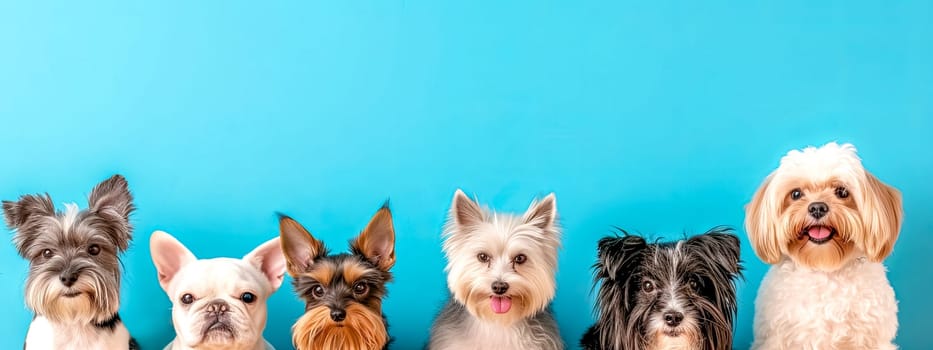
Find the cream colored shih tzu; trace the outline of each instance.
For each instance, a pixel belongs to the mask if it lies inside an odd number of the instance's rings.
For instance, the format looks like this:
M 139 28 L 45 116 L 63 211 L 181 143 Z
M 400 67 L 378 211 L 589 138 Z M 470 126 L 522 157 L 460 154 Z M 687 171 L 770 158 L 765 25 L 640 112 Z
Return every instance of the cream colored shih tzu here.
M 753 349 L 769 350 L 774 349 L 897 349 L 893 342 L 898 326 L 896 301 L 893 289 L 886 277 L 886 269 L 881 263 L 891 252 L 899 233 L 903 215 L 900 191 L 883 183 L 864 169 L 853 145 L 829 143 L 821 147 L 791 151 L 781 159 L 780 166 L 767 177 L 746 208 L 746 227 L 752 245 L 759 258 L 772 266 L 761 284 L 756 301 Z

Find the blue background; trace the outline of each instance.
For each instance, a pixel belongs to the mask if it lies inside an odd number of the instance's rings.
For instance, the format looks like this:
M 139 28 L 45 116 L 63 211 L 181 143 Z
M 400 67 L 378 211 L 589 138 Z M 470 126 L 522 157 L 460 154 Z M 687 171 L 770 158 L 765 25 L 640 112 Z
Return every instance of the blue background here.
M 125 174 L 137 199 L 135 243 L 125 257 L 122 315 L 133 333 L 147 349 L 158 349 L 171 339 L 170 302 L 158 285 L 148 250 L 148 235 L 156 228 L 175 234 L 200 257 L 239 256 L 278 233 L 274 210 L 293 215 L 331 246 L 344 248 L 386 198 L 391 198 L 398 235 L 396 277 L 385 305 L 398 350 L 419 348 L 446 293 L 439 234 L 453 192 L 458 186 L 496 208 L 521 212 L 533 197 L 556 191 L 565 235 L 555 307 L 563 337 L 573 347 L 591 320 L 590 272 L 596 241 L 615 225 L 652 235 L 672 237 L 725 223 L 737 227 L 742 238 L 747 281 L 741 284 L 736 348 L 750 344 L 754 294 L 767 267 L 754 256 L 742 231 L 743 205 L 787 150 L 834 140 L 856 143 L 867 169 L 903 191 L 906 214 L 902 235 L 887 265 L 901 304 L 899 342 L 906 349 L 933 348 L 928 328 L 933 306 L 928 294 L 933 288 L 929 260 L 933 227 L 933 173 L 933 1 L 620 2 L 490 1 L 450 2 L 408 1 L 276 1 L 259 4 L 224 1 L 98 2 L 0 1 L 0 198 L 13 199 L 22 193 L 49 192 L 57 204 L 78 201 L 83 207 L 90 187 L 115 172 Z M 27 265 L 8 243 L 0 245 L 0 292 L 6 296 L 0 321 L 0 348 L 18 348 L 31 317 L 20 300 Z M 303 308 L 288 283 L 271 298 L 267 337 L 279 348 L 290 348 L 290 327 Z

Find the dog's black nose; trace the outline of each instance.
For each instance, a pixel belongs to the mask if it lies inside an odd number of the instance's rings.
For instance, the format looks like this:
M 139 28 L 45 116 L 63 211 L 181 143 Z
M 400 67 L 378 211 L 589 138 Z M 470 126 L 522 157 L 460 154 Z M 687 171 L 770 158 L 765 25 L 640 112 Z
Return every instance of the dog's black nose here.
M 492 283 L 492 289 L 495 294 L 500 295 L 504 294 L 508 291 L 509 287 L 509 284 L 505 282 L 499 281 L 497 281 Z
M 346 318 L 346 314 L 345 310 L 341 309 L 332 309 L 330 313 L 330 317 L 331 317 L 333 321 L 338 322 L 342 321 Z
M 675 327 L 679 325 L 683 320 L 684 316 L 681 312 L 676 312 L 670 311 L 672 312 L 665 312 L 663 316 L 666 324 L 671 327 Z
M 69 271 L 65 271 L 67 272 L 63 272 L 60 276 L 60 279 L 61 283 L 67 287 L 70 287 L 74 285 L 78 278 L 78 274 L 77 272 Z
M 828 205 L 823 202 L 813 202 L 808 207 L 808 211 L 811 216 L 816 219 L 819 219 L 826 215 L 829 209 Z

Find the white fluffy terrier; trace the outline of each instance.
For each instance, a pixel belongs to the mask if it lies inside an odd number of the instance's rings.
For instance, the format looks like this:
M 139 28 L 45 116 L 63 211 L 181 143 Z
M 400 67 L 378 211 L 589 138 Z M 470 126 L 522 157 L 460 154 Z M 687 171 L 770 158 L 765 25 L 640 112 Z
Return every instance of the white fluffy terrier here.
M 780 166 L 767 177 L 746 208 L 746 228 L 756 254 L 765 262 L 773 265 L 762 282 L 756 302 L 753 349 L 821 349 L 897 349 L 893 342 L 898 326 L 895 293 L 886 276 L 886 269 L 881 263 L 891 252 L 899 233 L 903 215 L 900 192 L 883 183 L 863 168 L 854 145 L 829 143 L 819 148 L 809 147 L 801 151 L 793 150 L 781 159 Z
M 555 273 L 557 265 L 557 250 L 560 245 L 560 232 L 556 223 L 557 213 L 555 197 L 552 193 L 539 202 L 532 203 L 528 210 L 521 216 L 492 212 L 481 207 L 459 190 L 455 193 L 450 212 L 450 218 L 445 229 L 443 249 L 448 259 L 448 283 L 452 296 L 432 327 L 428 348 L 432 350 L 461 350 L 472 349 L 499 350 L 562 350 L 563 346 L 556 323 L 548 307 L 555 294 Z

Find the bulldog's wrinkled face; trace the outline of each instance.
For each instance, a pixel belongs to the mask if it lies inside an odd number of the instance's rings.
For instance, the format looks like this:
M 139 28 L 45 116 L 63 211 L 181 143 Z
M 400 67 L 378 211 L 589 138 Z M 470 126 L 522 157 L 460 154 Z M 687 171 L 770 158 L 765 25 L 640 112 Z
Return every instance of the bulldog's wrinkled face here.
M 273 290 L 270 284 L 258 269 L 241 260 L 226 258 L 218 258 L 197 261 L 188 265 L 178 273 L 169 293 L 173 303 L 173 321 L 178 338 L 187 346 L 196 347 L 202 344 L 252 344 L 258 341 L 265 326 L 267 315 L 266 301 Z
M 263 342 L 262 334 L 267 318 L 266 300 L 281 284 L 285 269 L 285 265 L 278 239 L 270 240 L 242 259 L 220 258 L 196 260 L 187 249 L 181 251 L 182 245 L 174 246 L 176 240 L 167 234 L 157 232 L 152 239 L 153 259 L 159 271 L 160 282 L 173 303 L 172 318 L 177 337 L 174 341 L 187 348 L 200 349 L 204 348 L 249 349 Z

